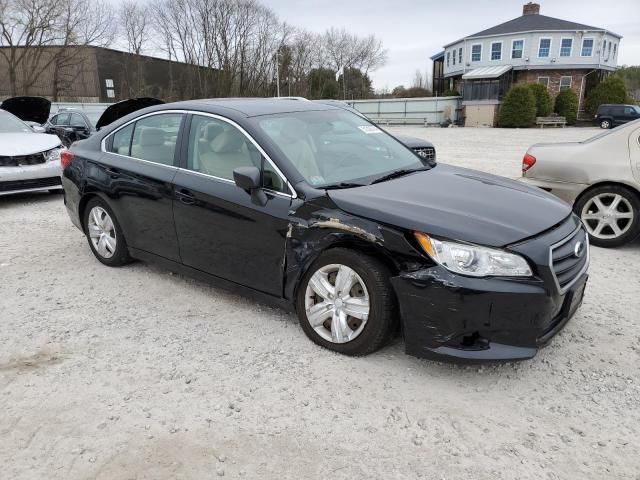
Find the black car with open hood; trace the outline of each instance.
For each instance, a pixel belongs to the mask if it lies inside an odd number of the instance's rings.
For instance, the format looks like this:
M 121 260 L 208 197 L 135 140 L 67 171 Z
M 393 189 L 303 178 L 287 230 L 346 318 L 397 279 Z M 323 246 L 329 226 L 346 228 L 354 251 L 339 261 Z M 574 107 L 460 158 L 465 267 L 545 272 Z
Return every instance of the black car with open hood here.
M 62 155 L 66 207 L 73 223 L 84 232 L 92 252 L 103 265 L 121 266 L 133 258 L 160 263 L 171 269 L 296 311 L 303 330 L 316 344 L 347 355 L 365 355 L 383 346 L 400 327 L 408 353 L 419 356 L 477 362 L 527 359 L 533 355 L 566 325 L 582 303 L 589 264 L 588 240 L 583 226 L 570 207 L 546 192 L 497 176 L 428 161 L 361 116 L 342 108 L 305 101 L 270 99 L 229 99 L 189 101 L 150 107 L 118 119 Z
M 109 106 L 103 113 L 95 125 L 96 129 L 99 130 L 103 127 L 129 114 L 141 109 L 162 104 L 165 102 L 156 98 L 148 97 L 141 97 L 139 98 L 132 98 L 115 103 Z

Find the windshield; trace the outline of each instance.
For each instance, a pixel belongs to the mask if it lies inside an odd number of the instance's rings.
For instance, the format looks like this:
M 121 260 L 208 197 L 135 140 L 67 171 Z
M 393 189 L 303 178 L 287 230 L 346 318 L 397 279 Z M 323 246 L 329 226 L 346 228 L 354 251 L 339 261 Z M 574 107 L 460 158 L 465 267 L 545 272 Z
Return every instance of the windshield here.
M 310 185 L 319 188 L 341 184 L 367 184 L 382 176 L 395 171 L 425 168 L 426 166 L 417 155 L 385 132 L 361 117 L 348 111 L 329 110 L 325 111 L 299 112 L 258 117 L 256 121 L 258 126 L 273 142 Z
M 10 113 L 0 110 L 0 133 L 22 133 L 26 132 L 33 133 L 32 129 L 16 117 Z

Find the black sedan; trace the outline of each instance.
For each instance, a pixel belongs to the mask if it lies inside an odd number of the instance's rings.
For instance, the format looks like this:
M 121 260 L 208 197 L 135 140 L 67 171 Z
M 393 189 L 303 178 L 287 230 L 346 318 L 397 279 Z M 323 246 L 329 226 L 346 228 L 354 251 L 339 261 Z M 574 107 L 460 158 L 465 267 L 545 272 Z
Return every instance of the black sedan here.
M 408 354 L 475 361 L 529 358 L 568 322 L 582 302 L 589 262 L 587 237 L 581 223 L 569 206 L 545 192 L 500 177 L 440 164 L 434 166 L 362 117 L 336 107 L 292 100 L 226 100 L 183 101 L 143 109 L 116 121 L 87 139 L 76 143 L 62 156 L 65 203 L 73 223 L 85 233 L 90 247 L 99 261 L 109 266 L 120 266 L 134 259 L 159 262 L 168 268 L 296 310 L 305 333 L 317 344 L 348 355 L 365 355 L 385 345 L 400 324 Z

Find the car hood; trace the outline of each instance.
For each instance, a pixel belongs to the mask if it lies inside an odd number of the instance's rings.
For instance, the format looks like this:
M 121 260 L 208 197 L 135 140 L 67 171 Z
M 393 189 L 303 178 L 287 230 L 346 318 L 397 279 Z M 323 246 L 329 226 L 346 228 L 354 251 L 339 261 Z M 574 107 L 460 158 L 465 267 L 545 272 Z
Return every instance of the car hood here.
M 110 105 L 102 114 L 95 126 L 97 130 L 129 114 L 141 109 L 152 106 L 159 105 L 165 103 L 161 100 L 150 97 L 142 97 L 140 98 L 129 99 Z
M 28 121 L 35 122 L 39 124 L 43 124 L 48 120 L 51 106 L 51 102 L 45 98 L 39 97 L 29 97 L 23 96 L 21 97 L 13 97 L 5 100 L 0 104 L 0 108 L 9 112 L 24 121 Z
M 18 156 L 27 155 L 40 152 L 47 151 L 60 146 L 60 140 L 56 135 L 52 135 L 32 132 L 27 132 L 23 133 L 0 133 L 0 156 Z
M 422 231 L 432 235 L 484 245 L 499 247 L 511 244 L 540 233 L 559 223 L 571 214 L 570 206 L 548 193 L 505 178 L 466 169 L 444 165 L 438 165 L 430 170 L 419 172 L 388 181 L 362 187 L 329 191 L 328 195 L 338 207 L 347 212 L 383 223 L 410 230 Z
M 393 135 L 394 137 L 406 146 L 410 148 L 414 148 L 435 147 L 431 142 L 415 137 L 404 135 Z

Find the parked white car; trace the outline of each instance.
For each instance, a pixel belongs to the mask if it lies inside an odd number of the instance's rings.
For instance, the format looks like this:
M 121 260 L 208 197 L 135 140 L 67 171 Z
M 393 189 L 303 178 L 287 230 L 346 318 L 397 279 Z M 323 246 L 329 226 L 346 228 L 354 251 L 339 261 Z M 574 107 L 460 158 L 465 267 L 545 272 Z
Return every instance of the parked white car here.
M 61 190 L 61 176 L 60 153 L 63 147 L 59 138 L 55 135 L 36 133 L 31 127 L 15 116 L 5 110 L 0 110 L 0 196 L 14 193 L 38 191 Z
M 523 182 L 544 189 L 573 205 L 575 213 L 581 217 L 593 244 L 604 247 L 616 247 L 634 240 L 640 235 L 640 119 L 580 142 L 537 144 L 530 147 L 523 159 Z

